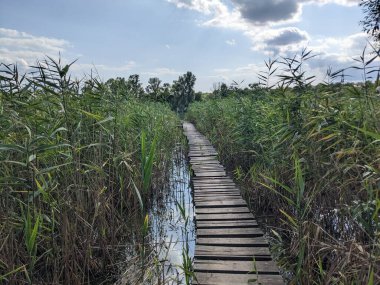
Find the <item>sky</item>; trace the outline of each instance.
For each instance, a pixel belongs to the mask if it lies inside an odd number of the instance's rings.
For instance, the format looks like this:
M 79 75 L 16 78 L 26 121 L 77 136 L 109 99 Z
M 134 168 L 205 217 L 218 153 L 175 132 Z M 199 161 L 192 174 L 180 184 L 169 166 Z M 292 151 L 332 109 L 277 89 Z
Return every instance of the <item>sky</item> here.
M 351 66 L 354 58 L 359 57 L 367 42 L 367 35 L 363 32 L 359 23 L 364 16 L 357 0 L 138 0 L 0 0 L 0 63 L 17 63 L 20 69 L 28 71 L 30 66 L 43 59 L 47 55 L 57 59 L 60 53 L 63 62 L 68 63 L 79 59 L 71 68 L 73 76 L 82 77 L 94 69 L 104 81 L 112 77 L 128 77 L 132 74 L 139 74 L 145 87 L 150 77 L 158 77 L 164 82 L 171 82 L 187 71 L 193 72 L 197 78 L 195 90 L 207 92 L 212 91 L 217 82 L 224 82 L 228 85 L 235 81 L 243 85 L 258 82 L 257 73 L 265 69 L 264 60 L 292 56 L 306 47 L 317 55 L 305 65 L 305 70 L 311 75 L 316 76 L 317 82 L 323 80 L 329 65 L 334 70 Z M 361 80 L 361 74 L 353 74 L 351 80 Z

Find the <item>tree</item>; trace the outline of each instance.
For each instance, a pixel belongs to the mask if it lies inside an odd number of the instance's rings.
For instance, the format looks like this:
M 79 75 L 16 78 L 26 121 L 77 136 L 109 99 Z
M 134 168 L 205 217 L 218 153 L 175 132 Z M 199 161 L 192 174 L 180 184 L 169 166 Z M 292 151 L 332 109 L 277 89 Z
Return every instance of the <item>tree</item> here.
M 172 95 L 171 94 L 171 85 L 168 83 L 164 83 L 162 87 L 161 94 L 160 93 L 162 101 L 166 102 L 170 102 L 170 99 Z
M 139 75 L 135 74 L 131 75 L 130 75 L 127 82 L 128 93 L 132 96 L 137 98 L 141 98 L 144 94 L 144 90 L 139 80 Z
M 363 11 L 365 15 L 364 19 L 361 23 L 363 27 L 363 31 L 364 31 L 369 34 L 373 37 L 375 41 L 380 42 L 380 32 L 379 28 L 380 18 L 380 0 L 362 0 L 360 4 L 359 4 Z
M 128 95 L 128 86 L 127 81 L 123 78 L 117 77 L 116 79 L 110 78 L 112 79 L 107 80 L 106 84 L 113 95 L 119 98 L 120 97 L 126 99 Z
M 153 99 L 159 102 L 161 90 L 162 89 L 160 85 L 162 81 L 159 78 L 155 77 L 154 78 L 150 78 L 148 81 L 148 86 L 146 87 L 146 91 L 151 99 Z
M 195 92 L 193 88 L 195 84 L 196 78 L 190 71 L 185 74 L 180 76 L 178 80 L 173 82 L 172 91 L 172 96 L 170 102 L 172 106 L 173 110 L 177 111 L 178 113 L 182 114 L 186 111 L 189 104 L 194 101 L 195 96 Z
M 229 93 L 228 86 L 224 83 L 218 82 L 220 83 L 214 83 L 214 88 L 213 95 L 217 98 L 223 98 L 228 96 L 228 91 Z

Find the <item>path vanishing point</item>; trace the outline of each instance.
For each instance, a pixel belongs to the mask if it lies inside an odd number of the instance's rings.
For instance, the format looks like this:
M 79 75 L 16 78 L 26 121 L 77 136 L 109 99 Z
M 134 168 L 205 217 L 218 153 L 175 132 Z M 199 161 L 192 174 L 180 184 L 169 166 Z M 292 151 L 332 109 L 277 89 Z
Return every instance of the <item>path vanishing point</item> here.
M 217 159 L 217 152 L 208 140 L 196 130 L 192 124 L 186 122 L 182 124 L 189 143 L 189 159 L 193 173 L 192 177 L 196 224 L 196 240 L 194 262 L 194 270 L 195 276 L 193 284 L 229 284 L 233 285 L 244 284 L 284 284 L 278 268 L 272 259 L 267 242 L 253 215 L 249 210 L 241 195 L 240 191 L 233 181 L 226 173 L 224 168 Z

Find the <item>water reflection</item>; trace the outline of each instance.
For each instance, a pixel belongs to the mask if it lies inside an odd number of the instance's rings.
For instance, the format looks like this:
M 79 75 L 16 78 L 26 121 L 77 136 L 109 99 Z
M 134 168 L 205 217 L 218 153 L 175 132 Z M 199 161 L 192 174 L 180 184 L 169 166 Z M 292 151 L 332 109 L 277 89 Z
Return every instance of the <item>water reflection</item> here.
M 173 160 L 173 165 L 170 174 L 168 184 L 155 201 L 149 215 L 151 219 L 152 242 L 154 243 L 157 256 L 162 268 L 159 284 L 186 284 L 184 269 L 186 269 L 186 258 L 193 258 L 195 246 L 195 227 L 193 222 L 194 210 L 191 192 L 189 167 L 182 147 L 178 145 Z
M 132 237 L 133 243 L 128 243 L 126 247 L 123 269 L 124 273 L 121 279 L 114 284 L 120 285 L 127 285 L 144 284 L 148 285 L 157 284 L 191 284 L 191 276 L 195 245 L 195 238 L 194 211 L 191 192 L 189 167 L 184 149 L 179 143 L 174 152 L 172 164 L 166 186 L 161 189 L 156 189 L 148 215 L 144 220 L 148 221 L 149 229 L 147 234 L 140 234 L 144 230 L 137 231 L 136 237 Z M 139 221 L 139 227 L 144 229 L 144 225 Z

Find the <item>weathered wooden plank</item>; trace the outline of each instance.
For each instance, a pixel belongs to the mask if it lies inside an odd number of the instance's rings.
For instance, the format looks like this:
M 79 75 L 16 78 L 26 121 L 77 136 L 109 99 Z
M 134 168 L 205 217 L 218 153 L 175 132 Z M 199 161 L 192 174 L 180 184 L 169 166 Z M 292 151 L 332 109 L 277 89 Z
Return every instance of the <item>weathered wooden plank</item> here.
M 235 197 L 235 198 L 238 197 L 240 198 L 241 197 L 239 192 L 234 192 L 236 193 L 230 192 L 208 192 L 204 193 L 200 192 L 194 192 L 194 197 L 195 199 L 206 198 L 212 198 L 218 196 L 222 196 L 226 198 L 227 199 Z
M 210 156 L 208 155 L 216 156 L 218 155 L 217 151 L 213 149 L 190 149 L 188 155 L 189 157 L 196 156 L 205 155 Z
M 240 192 L 236 191 L 195 191 L 193 192 L 195 198 L 208 197 L 226 196 L 226 198 L 229 197 L 234 196 L 232 197 L 237 197 L 241 198 Z
M 193 183 L 194 187 L 194 188 L 205 189 L 238 189 L 236 185 L 237 184 L 231 183 L 224 184 L 218 183 L 214 183 L 201 182 L 197 183 Z
M 230 193 L 217 192 L 213 193 L 194 193 L 194 201 L 200 202 L 205 201 L 212 201 L 217 197 L 223 197 L 223 199 L 241 199 L 241 195 L 240 197 L 239 193 Z
M 193 171 L 212 171 L 210 172 L 215 171 L 225 171 L 225 169 L 224 168 L 217 165 L 215 166 L 210 166 L 202 167 L 200 166 L 192 167 Z
M 239 247 L 225 246 L 203 245 L 197 245 L 195 252 L 195 258 L 200 257 L 220 257 L 243 258 L 251 258 L 252 261 L 254 256 L 266 257 L 270 256 L 270 252 L 268 247 L 244 247 L 246 246 Z
M 197 221 L 210 220 L 216 221 L 227 220 L 254 220 L 253 214 L 251 213 L 233 213 L 221 214 L 217 213 L 219 214 L 197 214 L 195 217 Z
M 225 169 L 220 167 L 210 167 L 200 168 L 196 167 L 191 170 L 195 173 L 206 172 L 204 171 L 209 172 L 224 172 L 226 176 L 226 174 Z
M 195 274 L 197 279 L 193 281 L 193 284 L 206 285 L 252 285 L 258 284 L 269 285 L 277 285 L 284 284 L 283 278 L 279 275 L 267 275 L 245 274 L 237 274 L 215 273 L 210 273 L 198 272 Z
M 198 183 L 193 183 L 193 187 L 195 188 L 204 189 L 210 188 L 211 189 L 221 189 L 225 188 L 227 189 L 236 188 L 236 186 L 235 184 L 230 182 L 220 183 L 219 183 L 202 182 Z
M 215 189 L 216 190 L 221 189 L 219 190 L 228 189 L 233 189 L 237 190 L 238 189 L 235 184 L 229 183 L 227 184 L 225 183 L 222 185 L 215 183 L 196 183 L 198 184 L 193 184 L 193 189 L 195 190 L 199 189 L 200 190 L 204 189 L 205 190 L 211 190 Z
M 229 199 L 232 200 L 242 200 L 241 196 L 238 194 L 233 195 L 229 195 L 225 193 L 217 194 L 216 193 L 213 195 L 207 195 L 195 196 L 194 199 L 196 201 L 216 201 Z
M 234 227 L 239 228 L 243 226 L 246 227 L 258 227 L 257 221 L 246 220 L 236 221 L 231 221 L 225 220 L 227 221 L 196 221 L 196 225 L 198 229 L 203 228 L 230 228 Z
M 218 164 L 200 164 L 192 166 L 192 169 L 196 168 L 201 169 L 210 169 L 208 168 L 215 169 L 223 169 L 223 170 L 225 169 L 222 165 Z
M 194 193 L 199 194 L 209 194 L 224 193 L 231 193 L 240 195 L 240 190 L 236 188 L 222 189 L 224 188 L 193 188 L 194 192 Z
M 208 237 L 212 236 L 219 237 L 225 236 L 226 237 L 231 237 L 235 236 L 242 237 L 248 237 L 263 236 L 264 233 L 263 233 L 261 229 L 257 228 L 227 228 L 225 229 L 197 229 L 197 237 Z
M 203 188 L 193 187 L 195 193 L 211 193 L 209 194 L 215 193 L 219 193 L 217 192 L 224 193 L 241 193 L 239 189 L 235 188 Z
M 194 199 L 195 203 L 200 202 L 213 202 L 229 200 L 238 201 L 245 201 L 238 195 L 226 195 L 222 194 L 218 195 L 216 194 L 212 196 L 208 195 L 194 197 Z
M 264 237 L 244 237 L 240 238 L 236 237 L 236 238 L 231 237 L 225 238 L 214 238 L 201 237 L 196 239 L 196 245 L 214 245 L 235 246 L 255 246 L 259 247 L 268 246 L 268 243 Z
M 210 155 L 210 156 L 194 157 L 190 157 L 190 161 L 217 161 L 217 157 L 214 155 Z
M 277 266 L 275 266 L 274 262 L 270 261 L 244 261 L 232 260 L 234 261 L 226 260 L 210 260 L 196 259 L 194 263 L 194 272 L 205 272 L 238 273 L 248 273 L 275 274 L 279 274 Z
M 201 171 L 203 172 L 195 173 L 196 178 L 197 177 L 218 177 L 218 176 L 222 177 L 226 175 L 227 174 L 223 171 Z
M 212 183 L 218 183 L 227 182 L 235 184 L 232 179 L 227 177 L 219 178 L 207 178 L 209 179 L 203 178 L 198 178 L 194 177 L 193 180 L 194 183 L 198 183 L 200 181 L 204 183 L 207 180 Z
M 250 212 L 248 208 L 246 207 L 227 207 L 223 208 L 195 208 L 195 212 L 197 215 L 200 214 L 225 213 L 225 214 L 230 213 L 248 213 Z
M 216 186 L 214 185 L 223 186 L 236 186 L 236 184 L 231 180 L 227 179 L 223 179 L 223 177 L 219 177 L 219 179 L 214 178 L 210 177 L 195 177 L 193 179 L 193 185 L 200 186 Z M 196 180 L 194 179 L 196 178 Z
M 236 207 L 247 206 L 246 202 L 238 200 L 237 201 L 233 200 L 231 201 L 216 201 L 198 202 L 196 205 L 196 207 L 203 208 L 207 207 L 212 208 L 224 207 L 229 206 L 233 207 L 234 206 Z

